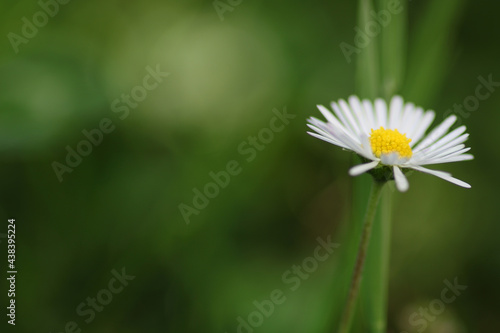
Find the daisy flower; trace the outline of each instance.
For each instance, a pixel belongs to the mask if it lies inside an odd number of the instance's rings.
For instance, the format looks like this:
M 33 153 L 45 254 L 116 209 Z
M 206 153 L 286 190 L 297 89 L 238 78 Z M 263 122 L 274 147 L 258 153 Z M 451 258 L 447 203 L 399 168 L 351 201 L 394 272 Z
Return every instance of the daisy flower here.
M 425 135 L 435 117 L 434 111 L 425 111 L 411 103 L 404 103 L 401 96 L 394 96 L 388 106 L 384 100 L 376 99 L 373 103 L 368 100 L 360 101 L 358 97 L 352 95 L 347 101 L 341 100 L 331 103 L 334 113 L 319 104 L 318 108 L 328 122 L 322 121 L 314 117 L 308 119 L 308 126 L 315 132 L 307 132 L 312 136 L 358 154 L 366 163 L 354 166 L 349 171 L 350 176 L 356 176 L 368 171 L 376 178 L 395 179 L 397 189 L 402 192 L 408 190 L 409 184 L 404 172 L 409 169 L 415 170 L 433 175 L 465 188 L 470 188 L 469 184 L 453 177 L 449 173 L 426 168 L 424 165 L 470 160 L 474 158 L 472 154 L 466 154 L 470 149 L 463 144 L 470 134 L 464 133 L 467 127 L 461 126 L 451 131 L 449 130 L 458 117 L 451 115 L 429 133 Z

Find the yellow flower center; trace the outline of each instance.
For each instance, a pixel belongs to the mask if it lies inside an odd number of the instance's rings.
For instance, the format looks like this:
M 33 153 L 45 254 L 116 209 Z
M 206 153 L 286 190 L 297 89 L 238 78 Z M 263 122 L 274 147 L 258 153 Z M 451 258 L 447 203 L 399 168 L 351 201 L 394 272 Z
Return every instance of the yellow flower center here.
M 398 153 L 400 158 L 410 158 L 412 155 L 412 151 L 409 145 L 411 139 L 407 138 L 405 134 L 399 133 L 397 129 L 394 130 L 381 128 L 376 130 L 371 130 L 370 138 L 369 139 L 372 150 L 376 157 L 380 158 L 382 154 Z

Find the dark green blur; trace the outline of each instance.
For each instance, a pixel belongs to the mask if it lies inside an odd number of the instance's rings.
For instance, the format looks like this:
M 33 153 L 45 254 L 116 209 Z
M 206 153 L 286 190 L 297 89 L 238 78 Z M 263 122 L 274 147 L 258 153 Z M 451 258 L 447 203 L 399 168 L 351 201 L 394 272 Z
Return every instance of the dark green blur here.
M 337 259 L 358 238 L 346 238 L 351 213 L 352 179 L 347 173 L 352 155 L 306 134 L 306 117 L 322 117 L 316 106 L 356 93 L 356 53 L 349 64 L 339 46 L 343 42 L 354 45 L 358 1 L 244 1 L 219 16 L 211 1 L 72 1 L 59 7 L 56 14 L 15 52 L 7 34 L 22 35 L 23 17 L 30 19 L 42 8 L 36 1 L 0 2 L 0 242 L 0 332 L 64 332 L 68 322 L 74 321 L 82 332 L 238 333 L 239 317 L 247 319 L 277 289 L 283 291 L 283 301 L 253 329 L 256 333 L 273 332 L 327 333 L 345 300 L 336 293 L 336 276 L 346 269 Z M 473 185 L 467 190 L 431 176 L 414 172 L 409 176 L 410 192 L 394 194 L 388 310 L 388 332 L 414 332 L 423 326 L 410 324 L 411 314 L 440 296 L 446 279 L 469 287 L 428 324 L 425 333 L 499 332 L 500 267 L 498 190 L 500 89 L 493 91 L 472 110 L 458 113 L 459 123 L 467 125 L 474 161 L 433 166 Z M 410 1 L 407 46 L 401 79 L 403 98 L 437 112 L 436 121 L 440 121 L 476 92 L 480 76 L 500 82 L 498 31 L 499 3 L 488 1 L 422 1 Z M 16 218 L 17 291 L 16 327 L 6 325 L 7 218 Z M 114 271 L 123 269 L 134 278 L 91 318 L 76 309 L 108 286 Z M 73 151 L 86 137 L 84 133 L 98 128 L 108 118 L 108 132 L 76 166 L 57 176 L 53 162 L 67 165 L 67 145 Z M 324 240 L 330 235 L 339 246 L 305 278 L 291 280 L 289 271 L 315 254 L 319 237 Z M 143 84 L 149 68 L 170 73 L 134 107 L 114 102 Z M 194 208 L 193 199 L 218 173 L 229 168 L 235 173 L 202 210 Z M 193 207 L 187 219 L 182 216 L 180 204 Z M 281 128 L 268 137 L 261 131 L 274 125 Z M 451 31 L 441 31 L 442 20 L 451 20 Z M 267 143 L 261 141 L 252 149 L 252 139 L 261 135 Z M 286 110 L 291 117 L 282 120 L 277 116 Z M 361 321 L 355 329 L 366 332 Z

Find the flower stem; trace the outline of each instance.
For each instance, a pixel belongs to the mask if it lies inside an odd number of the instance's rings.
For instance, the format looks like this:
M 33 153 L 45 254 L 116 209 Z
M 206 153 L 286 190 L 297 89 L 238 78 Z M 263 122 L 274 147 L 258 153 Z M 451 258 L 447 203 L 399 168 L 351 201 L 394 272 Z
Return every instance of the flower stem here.
M 338 333 L 348 333 L 350 329 L 351 325 L 362 276 L 363 268 L 369 243 L 374 218 L 385 182 L 381 182 L 374 180 L 372 186 L 368 202 L 367 210 L 365 216 L 363 224 L 363 228 L 355 266 L 346 306 L 343 313 L 339 330 Z

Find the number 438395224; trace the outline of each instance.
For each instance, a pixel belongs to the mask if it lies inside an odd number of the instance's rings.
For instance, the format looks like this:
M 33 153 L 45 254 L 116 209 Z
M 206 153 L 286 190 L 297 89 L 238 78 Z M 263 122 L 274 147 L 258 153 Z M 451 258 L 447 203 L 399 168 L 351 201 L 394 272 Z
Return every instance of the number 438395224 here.
M 9 267 L 11 270 L 15 269 L 15 223 L 14 225 L 15 220 L 13 219 L 9 219 L 8 222 L 9 222 L 8 227 L 8 257 Z

